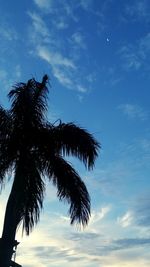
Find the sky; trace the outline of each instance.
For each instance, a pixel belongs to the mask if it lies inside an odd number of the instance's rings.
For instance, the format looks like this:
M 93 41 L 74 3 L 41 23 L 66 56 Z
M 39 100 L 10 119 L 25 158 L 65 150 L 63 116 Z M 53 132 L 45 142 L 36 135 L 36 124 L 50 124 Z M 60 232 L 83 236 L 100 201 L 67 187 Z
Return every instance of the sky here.
M 148 267 L 150 262 L 150 154 L 150 90 L 150 0 L 126 0 L 122 1 L 112 0 L 40 0 L 4 1 L 0 0 L 1 7 L 0 14 L 0 104 L 7 109 L 10 105 L 7 95 L 12 86 L 18 82 L 24 82 L 33 77 L 40 81 L 45 73 L 50 77 L 48 118 L 53 124 L 58 118 L 65 122 L 73 122 L 91 132 L 102 146 L 93 171 L 88 172 L 77 159 L 69 159 L 86 184 L 91 197 L 91 217 L 88 225 L 84 230 L 77 226 L 71 226 L 68 215 L 68 205 L 57 200 L 55 188 L 47 182 L 47 190 L 40 221 L 28 238 L 21 235 L 21 228 L 17 234 L 17 240 L 21 242 L 17 249 L 16 261 L 24 267 L 138 267 Z M 0 198 L 0 231 L 2 228 L 5 207 L 11 185 L 11 180 L 1 193 Z

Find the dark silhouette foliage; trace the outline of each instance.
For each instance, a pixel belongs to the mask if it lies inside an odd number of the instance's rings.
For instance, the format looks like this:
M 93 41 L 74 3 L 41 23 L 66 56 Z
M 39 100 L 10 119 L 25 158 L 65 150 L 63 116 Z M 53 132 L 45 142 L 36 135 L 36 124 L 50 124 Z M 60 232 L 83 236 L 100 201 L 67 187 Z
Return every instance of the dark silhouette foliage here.
M 12 172 L 13 184 L 7 207 L 8 210 L 10 204 L 12 208 L 10 213 L 6 211 L 5 219 L 7 220 L 7 216 L 11 216 L 16 229 L 19 224 L 23 221 L 23 230 L 28 236 L 34 225 L 39 221 L 40 212 L 42 208 L 45 189 L 45 176 L 56 186 L 59 200 L 66 200 L 70 206 L 69 211 L 72 224 L 76 222 L 85 226 L 88 222 L 90 214 L 90 197 L 84 183 L 79 175 L 70 164 L 62 157 L 72 155 L 82 161 L 87 169 L 92 169 L 100 146 L 91 134 L 84 129 L 72 123 L 62 123 L 61 121 L 56 125 L 51 123 L 46 120 L 45 114 L 47 110 L 47 105 L 48 89 L 47 87 L 48 77 L 46 74 L 40 83 L 33 78 L 26 83 L 19 83 L 14 86 L 8 95 L 11 102 L 11 107 L 8 111 L 0 107 L 0 185 L 6 182 L 6 174 L 10 169 Z M 5 233 L 7 230 L 4 224 Z

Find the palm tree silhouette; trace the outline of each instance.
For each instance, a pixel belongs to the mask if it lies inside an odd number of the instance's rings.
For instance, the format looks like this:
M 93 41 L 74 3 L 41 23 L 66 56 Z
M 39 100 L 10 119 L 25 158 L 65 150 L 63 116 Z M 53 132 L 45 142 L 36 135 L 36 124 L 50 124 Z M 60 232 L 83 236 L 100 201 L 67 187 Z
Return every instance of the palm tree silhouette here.
M 22 222 L 23 230 L 28 235 L 38 221 L 42 207 L 45 189 L 45 175 L 56 187 L 59 200 L 66 200 L 70 205 L 69 211 L 71 223 L 78 223 L 84 226 L 88 223 L 90 212 L 90 198 L 85 185 L 76 171 L 63 157 L 73 155 L 83 162 L 87 169 L 92 169 L 100 146 L 93 136 L 84 129 L 72 123 L 62 123 L 60 120 L 57 125 L 52 124 L 46 120 L 45 115 L 47 108 L 47 100 L 48 90 L 47 88 L 48 76 L 44 75 L 41 83 L 32 78 L 26 83 L 17 83 L 9 93 L 8 96 L 11 101 L 11 107 L 8 111 L 0 107 L 0 180 L 1 186 L 6 180 L 6 173 L 11 170 L 12 172 L 13 182 L 6 208 L 2 236 L 0 240 L 0 267 L 6 267 L 11 266 L 11 259 L 13 252 L 13 248 L 16 244 L 15 237 L 18 225 Z

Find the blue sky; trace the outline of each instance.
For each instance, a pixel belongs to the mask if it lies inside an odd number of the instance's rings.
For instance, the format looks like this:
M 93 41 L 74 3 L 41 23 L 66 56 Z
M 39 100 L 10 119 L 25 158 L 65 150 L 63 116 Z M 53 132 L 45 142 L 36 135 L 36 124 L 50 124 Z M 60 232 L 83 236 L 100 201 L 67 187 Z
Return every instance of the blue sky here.
M 76 227 L 69 226 L 68 206 L 58 202 L 53 186 L 48 184 L 44 208 L 40 222 L 29 237 L 22 237 L 18 230 L 18 240 L 22 241 L 19 246 L 16 260 L 25 267 L 56 267 L 60 266 L 83 267 L 148 267 L 150 260 L 150 179 L 150 110 L 149 105 L 150 89 L 150 2 L 146 0 L 121 1 L 113 0 L 55 0 L 1 1 L 0 22 L 0 102 L 4 107 L 9 107 L 7 95 L 12 85 L 20 81 L 25 82 L 33 76 L 40 81 L 45 72 L 50 76 L 51 82 L 48 117 L 54 123 L 58 118 L 65 122 L 73 121 L 89 130 L 102 145 L 101 153 L 92 172 L 87 172 L 80 162 L 74 159 L 69 159 L 85 181 L 91 196 L 92 214 L 88 227 L 83 231 Z M 0 206 L 1 210 L 0 227 L 2 227 L 4 209 L 11 183 L 0 196 Z

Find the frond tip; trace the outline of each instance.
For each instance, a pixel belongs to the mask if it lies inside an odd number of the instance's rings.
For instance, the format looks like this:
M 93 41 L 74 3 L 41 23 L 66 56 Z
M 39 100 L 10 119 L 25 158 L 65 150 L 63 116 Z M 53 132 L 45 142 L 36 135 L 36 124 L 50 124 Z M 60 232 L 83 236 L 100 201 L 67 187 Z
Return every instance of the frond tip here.
M 43 86 L 45 87 L 49 79 L 48 75 L 46 73 L 43 77 L 42 82 Z

